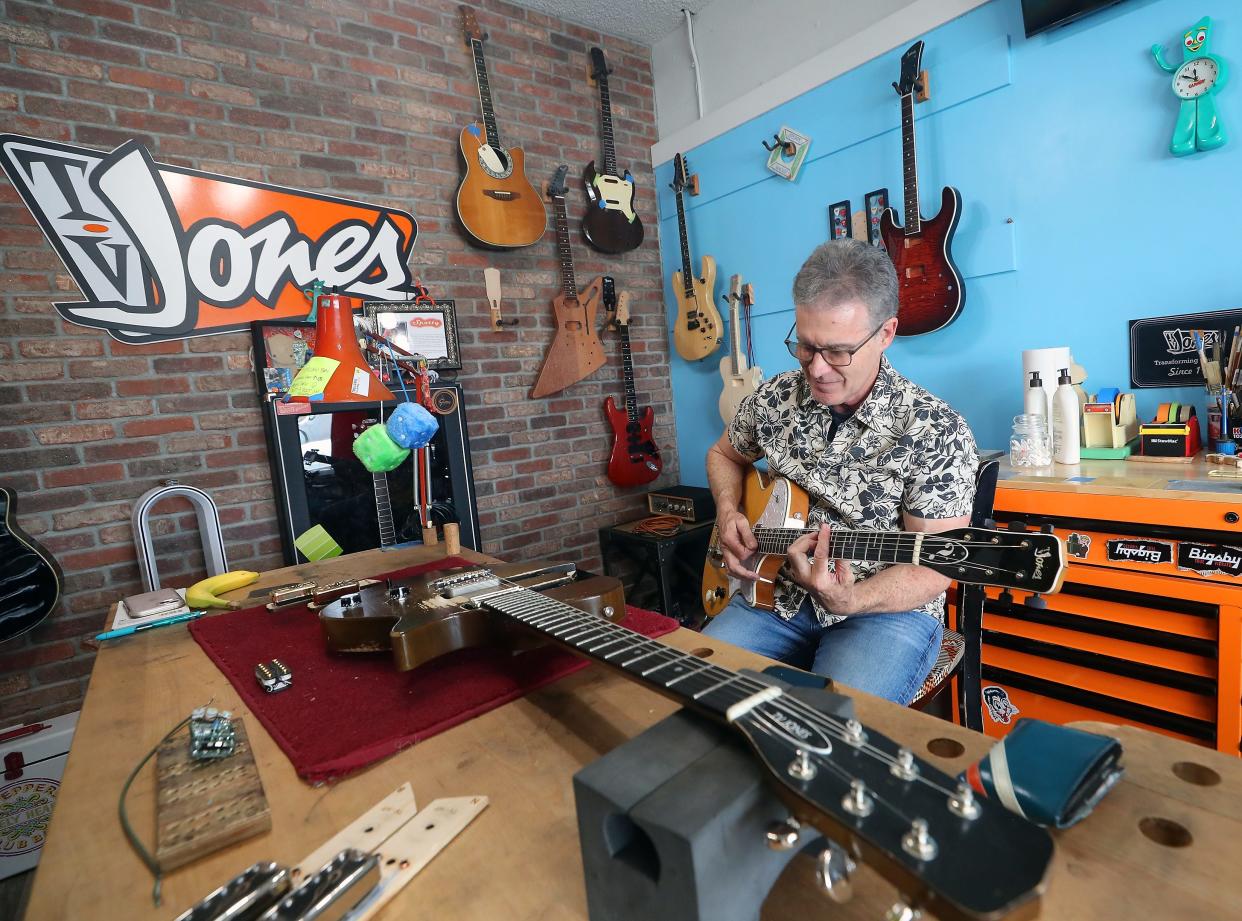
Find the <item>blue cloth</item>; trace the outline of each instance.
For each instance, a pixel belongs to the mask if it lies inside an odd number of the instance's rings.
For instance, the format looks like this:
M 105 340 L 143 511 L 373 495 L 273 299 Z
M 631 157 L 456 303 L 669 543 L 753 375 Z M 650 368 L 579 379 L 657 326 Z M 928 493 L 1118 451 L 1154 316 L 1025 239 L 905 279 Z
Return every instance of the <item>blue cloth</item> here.
M 749 606 L 736 595 L 727 607 L 709 623 L 702 633 L 832 679 L 838 683 L 907 705 L 926 679 L 937 658 L 944 626 L 936 619 L 921 611 L 856 615 L 823 627 L 814 615 L 809 598 L 803 601 L 796 615 L 787 622 L 773 612 Z
M 418 449 L 428 446 L 439 427 L 438 419 L 420 404 L 408 402 L 399 405 L 394 411 L 385 426 L 389 435 L 396 444 L 408 449 Z

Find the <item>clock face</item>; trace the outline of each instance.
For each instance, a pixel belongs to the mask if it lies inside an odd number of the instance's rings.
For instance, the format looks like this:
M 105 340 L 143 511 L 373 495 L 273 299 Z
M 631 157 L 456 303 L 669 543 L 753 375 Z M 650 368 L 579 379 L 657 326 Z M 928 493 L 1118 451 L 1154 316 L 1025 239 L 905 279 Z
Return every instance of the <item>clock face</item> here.
M 1216 83 L 1219 77 L 1218 66 L 1214 60 L 1205 57 L 1188 61 L 1179 68 L 1173 79 L 1173 89 L 1177 96 L 1187 99 L 1198 98 L 1210 90 Z

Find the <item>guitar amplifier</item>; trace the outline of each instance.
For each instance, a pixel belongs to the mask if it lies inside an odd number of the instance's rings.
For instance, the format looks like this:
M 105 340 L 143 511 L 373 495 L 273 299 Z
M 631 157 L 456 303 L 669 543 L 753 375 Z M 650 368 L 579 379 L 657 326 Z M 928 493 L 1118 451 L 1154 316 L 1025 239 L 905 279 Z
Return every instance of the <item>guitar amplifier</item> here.
M 688 522 L 701 522 L 713 520 L 717 514 L 714 502 L 709 488 L 677 485 L 667 488 L 659 492 L 648 493 L 648 508 L 654 514 L 672 515 Z

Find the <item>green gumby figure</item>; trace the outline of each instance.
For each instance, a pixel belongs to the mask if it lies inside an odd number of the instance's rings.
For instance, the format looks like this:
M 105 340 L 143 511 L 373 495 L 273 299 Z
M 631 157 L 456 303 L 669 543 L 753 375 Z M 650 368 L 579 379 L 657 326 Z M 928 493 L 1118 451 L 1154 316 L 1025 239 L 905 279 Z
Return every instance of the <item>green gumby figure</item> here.
M 1162 45 L 1153 45 L 1151 51 L 1156 62 L 1165 72 L 1173 73 L 1172 90 L 1181 101 L 1178 118 L 1174 128 L 1170 149 L 1173 155 L 1180 156 L 1221 147 L 1227 140 L 1218 115 L 1215 99 L 1216 92 L 1226 82 L 1227 70 L 1225 62 L 1217 56 L 1208 53 L 1211 30 L 1211 18 L 1205 16 L 1185 33 L 1183 39 L 1183 63 L 1177 68 L 1165 62 Z

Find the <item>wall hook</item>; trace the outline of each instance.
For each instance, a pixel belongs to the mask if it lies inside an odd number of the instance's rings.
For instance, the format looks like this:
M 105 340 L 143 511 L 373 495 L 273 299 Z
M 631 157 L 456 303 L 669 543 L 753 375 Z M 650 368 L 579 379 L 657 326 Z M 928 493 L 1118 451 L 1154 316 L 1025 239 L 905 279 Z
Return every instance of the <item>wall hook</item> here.
M 772 137 L 776 144 L 770 144 L 765 140 L 761 141 L 764 148 L 770 152 L 780 147 L 784 156 L 791 157 L 796 156 L 797 146 L 794 142 L 790 140 L 782 141 L 779 135 L 774 133 Z

